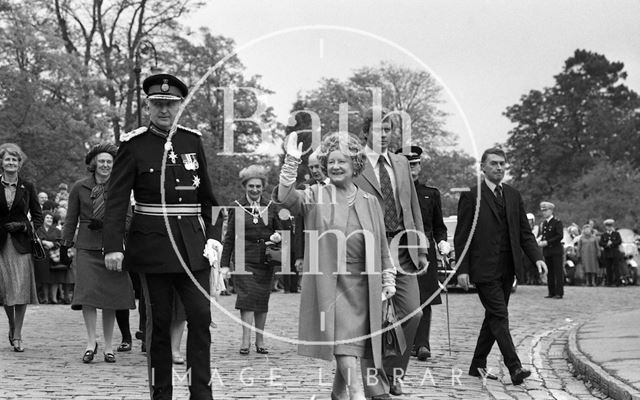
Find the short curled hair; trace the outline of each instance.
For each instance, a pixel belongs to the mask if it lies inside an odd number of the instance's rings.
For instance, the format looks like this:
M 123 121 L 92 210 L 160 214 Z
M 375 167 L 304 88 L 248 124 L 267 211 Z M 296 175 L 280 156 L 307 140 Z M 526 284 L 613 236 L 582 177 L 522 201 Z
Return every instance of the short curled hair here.
M 13 143 L 5 143 L 0 146 L 0 160 L 4 159 L 7 154 L 9 154 L 17 158 L 18 162 L 19 168 L 21 168 L 27 158 L 25 154 L 17 144 Z M 0 170 L 2 169 L 0 164 Z
M 481 157 L 481 163 L 484 163 L 490 154 L 500 156 L 506 160 L 504 161 L 507 161 L 507 157 L 505 152 L 502 148 L 498 147 L 493 147 L 484 151 Z
M 318 155 L 318 160 L 324 172 L 326 173 L 329 154 L 339 149 L 345 155 L 350 157 L 352 162 L 354 177 L 359 175 L 363 171 L 365 164 L 365 154 L 362 146 L 357 138 L 347 133 L 333 133 L 324 138 L 319 148 Z

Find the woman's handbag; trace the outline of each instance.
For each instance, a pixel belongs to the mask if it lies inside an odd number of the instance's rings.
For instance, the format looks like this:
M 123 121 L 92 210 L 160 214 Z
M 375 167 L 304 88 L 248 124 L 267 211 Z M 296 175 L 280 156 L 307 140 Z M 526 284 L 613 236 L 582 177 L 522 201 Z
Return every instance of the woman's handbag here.
M 33 229 L 28 229 L 31 233 L 31 237 L 32 253 L 34 259 L 39 261 L 47 259 L 47 253 L 44 248 L 41 241 L 38 237 Z
M 265 250 L 266 262 L 270 265 L 274 267 L 281 266 L 282 260 L 282 247 L 279 242 L 277 245 L 272 243 L 267 245 Z
M 382 357 L 402 356 L 406 349 L 406 342 L 403 329 L 400 323 L 398 323 L 393 302 L 391 298 L 387 299 L 387 304 L 382 325 L 383 330 L 391 326 L 392 328 L 384 331 L 382 335 Z

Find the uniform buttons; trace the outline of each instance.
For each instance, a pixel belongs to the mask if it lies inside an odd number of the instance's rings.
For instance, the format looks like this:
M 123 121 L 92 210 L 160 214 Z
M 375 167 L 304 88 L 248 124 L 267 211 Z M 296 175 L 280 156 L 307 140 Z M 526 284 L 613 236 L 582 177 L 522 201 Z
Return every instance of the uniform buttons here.
M 150 173 L 154 172 L 154 169 L 153 168 L 150 168 L 149 172 L 152 172 Z
M 178 200 L 180 203 L 182 200 L 181 196 Z
M 180 180 L 176 178 L 176 182 L 179 183 L 180 181 Z
M 178 220 L 181 220 L 182 217 L 179 215 L 177 217 Z

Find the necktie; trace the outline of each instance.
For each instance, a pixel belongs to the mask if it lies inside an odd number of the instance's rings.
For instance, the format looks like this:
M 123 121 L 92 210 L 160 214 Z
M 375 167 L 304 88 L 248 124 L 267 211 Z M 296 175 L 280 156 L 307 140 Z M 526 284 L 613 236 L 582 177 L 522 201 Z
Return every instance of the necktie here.
M 384 164 L 385 160 L 384 156 L 380 156 L 378 165 L 379 167 L 379 177 L 382 194 L 384 211 L 384 216 L 385 228 L 387 232 L 394 232 L 398 230 L 398 218 L 393 190 L 389 174 Z
M 502 192 L 502 189 L 500 185 L 496 185 L 494 191 L 496 198 L 497 201 L 500 206 L 504 206 L 504 200 Z

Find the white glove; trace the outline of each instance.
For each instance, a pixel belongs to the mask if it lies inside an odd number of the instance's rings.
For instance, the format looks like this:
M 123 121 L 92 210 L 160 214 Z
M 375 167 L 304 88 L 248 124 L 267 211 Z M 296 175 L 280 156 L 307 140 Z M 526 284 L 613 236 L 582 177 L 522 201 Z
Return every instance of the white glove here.
M 446 255 L 450 253 L 451 252 L 451 248 L 450 244 L 446 241 L 445 240 L 441 240 L 438 244 L 437 246 L 439 251 L 442 255 Z
M 270 236 L 269 241 L 270 241 L 275 244 L 277 244 L 281 242 L 282 240 L 282 238 L 279 232 L 275 232 Z
M 214 239 L 208 239 L 205 245 L 203 252 L 203 256 L 207 258 L 211 266 L 219 266 L 219 263 L 221 256 L 223 246 L 220 242 Z

